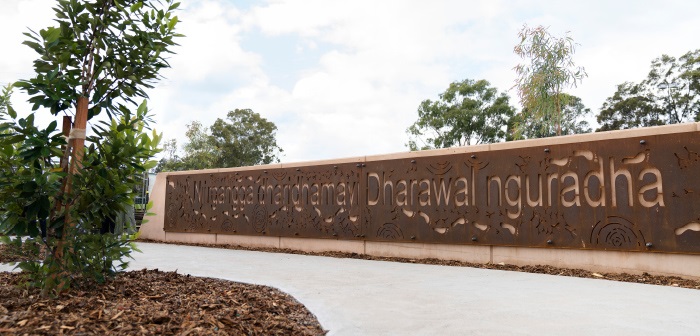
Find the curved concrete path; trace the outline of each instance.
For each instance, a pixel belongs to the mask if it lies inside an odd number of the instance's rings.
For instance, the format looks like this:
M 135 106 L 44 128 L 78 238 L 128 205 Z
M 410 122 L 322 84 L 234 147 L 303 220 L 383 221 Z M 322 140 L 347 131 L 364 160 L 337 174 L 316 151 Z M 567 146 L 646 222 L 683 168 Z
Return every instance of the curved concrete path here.
M 157 244 L 139 243 L 142 254 L 136 253 L 131 269 L 151 268 L 272 286 L 292 295 L 314 313 L 330 335 L 610 335 L 697 335 L 700 330 L 700 290 L 616 282 L 610 281 L 480 269 L 374 261 Z
M 136 253 L 131 269 L 151 268 L 272 286 L 292 295 L 314 313 L 330 335 L 612 335 L 697 335 L 700 330 L 700 290 L 615 282 L 609 281 L 457 267 L 412 264 L 258 252 L 160 244 L 138 243 L 143 253 Z M 0 271 L 11 270 L 9 266 L 0 264 Z

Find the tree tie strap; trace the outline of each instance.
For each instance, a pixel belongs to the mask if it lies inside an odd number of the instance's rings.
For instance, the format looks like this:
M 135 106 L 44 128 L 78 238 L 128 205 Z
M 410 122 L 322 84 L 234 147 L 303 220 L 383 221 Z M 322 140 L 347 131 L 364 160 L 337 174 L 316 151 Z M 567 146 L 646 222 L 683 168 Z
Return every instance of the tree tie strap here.
M 86 129 L 84 129 L 72 128 L 69 134 L 68 140 L 75 139 L 85 139 L 86 137 Z

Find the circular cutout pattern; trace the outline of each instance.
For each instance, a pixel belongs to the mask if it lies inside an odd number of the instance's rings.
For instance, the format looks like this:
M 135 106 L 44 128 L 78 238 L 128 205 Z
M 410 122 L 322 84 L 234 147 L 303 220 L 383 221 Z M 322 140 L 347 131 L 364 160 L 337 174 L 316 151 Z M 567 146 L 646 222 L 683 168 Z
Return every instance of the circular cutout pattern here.
M 609 216 L 606 221 L 599 221 L 594 227 L 591 234 L 591 243 L 595 246 L 604 248 L 619 249 L 634 249 L 643 248 L 645 241 L 642 232 L 638 230 L 634 224 L 626 219 L 616 216 Z
M 267 225 L 268 217 L 267 210 L 265 207 L 258 204 L 255 207 L 253 211 L 252 222 L 253 228 L 256 232 L 260 233 L 264 231 Z
M 386 223 L 378 229 L 377 236 L 378 238 L 390 240 L 398 240 L 403 239 L 403 234 L 400 228 L 396 225 L 392 223 Z

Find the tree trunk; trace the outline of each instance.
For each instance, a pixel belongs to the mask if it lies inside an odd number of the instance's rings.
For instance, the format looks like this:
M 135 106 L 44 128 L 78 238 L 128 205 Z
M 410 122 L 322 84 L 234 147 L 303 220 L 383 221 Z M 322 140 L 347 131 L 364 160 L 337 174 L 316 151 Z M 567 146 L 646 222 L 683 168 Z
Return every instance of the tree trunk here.
M 73 141 L 73 153 L 71 163 L 70 175 L 75 175 L 81 164 L 84 148 L 86 130 L 88 111 L 88 97 L 80 96 L 77 101 L 77 108 L 74 125 L 71 131 L 71 138 Z
M 84 146 L 86 129 L 88 112 L 88 97 L 80 96 L 77 100 L 77 105 L 75 118 L 75 122 L 72 129 L 70 129 L 70 117 L 63 118 L 63 132 L 65 136 L 68 128 L 68 145 L 63 149 L 66 151 L 73 151 L 69 162 L 62 162 L 67 159 L 67 155 L 63 156 L 61 164 L 68 164 L 68 173 L 64 187 L 64 195 L 69 195 L 72 190 L 72 176 L 78 173 L 84 151 Z M 51 289 L 57 287 L 62 288 L 64 283 L 56 283 L 57 281 L 64 281 L 65 263 L 64 248 L 65 240 L 70 228 L 75 227 L 75 223 L 70 216 L 70 208 L 71 202 L 65 204 L 65 217 L 64 224 L 61 236 L 53 253 L 53 263 L 50 267 L 54 268 L 49 280 L 55 285 L 43 287 L 42 296 L 46 297 Z

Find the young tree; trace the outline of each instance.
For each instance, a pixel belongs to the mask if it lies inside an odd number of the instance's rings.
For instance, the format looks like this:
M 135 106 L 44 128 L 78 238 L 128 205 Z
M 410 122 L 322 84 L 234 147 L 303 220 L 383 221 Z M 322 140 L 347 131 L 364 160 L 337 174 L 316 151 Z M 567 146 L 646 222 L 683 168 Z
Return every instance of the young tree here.
M 507 122 L 514 115 L 514 109 L 509 103 L 509 97 L 504 93 L 499 94 L 496 88 L 491 87 L 488 81 L 466 79 L 460 82 L 453 82 L 437 101 L 425 100 L 421 103 L 418 109 L 419 119 L 406 130 L 410 138 L 408 146 L 411 150 L 452 147 L 495 142 L 505 138 Z
M 0 142 L 0 148 L 19 162 L 18 174 L 2 176 L 0 195 L 1 208 L 7 210 L 0 226 L 1 232 L 31 236 L 25 241 L 31 243 L 41 242 L 50 252 L 41 263 L 32 261 L 21 263 L 20 267 L 30 272 L 35 284 L 43 287 L 44 294 L 65 289 L 77 274 L 100 280 L 115 270 L 113 262 L 129 255 L 128 237 L 99 234 L 102 228 L 133 202 L 134 173 L 156 165 L 148 161 L 157 151 L 158 133 L 146 133 L 150 121 L 145 100 L 133 113 L 129 107 L 136 107 L 135 99 L 147 97 L 146 90 L 159 79 L 158 71 L 169 66 L 165 57 L 175 44 L 177 17 L 172 14 L 179 4 L 171 1 L 121 0 L 58 0 L 55 9 L 57 26 L 26 34 L 31 39 L 24 43 L 40 54 L 34 62 L 35 77 L 15 84 L 28 93 L 34 110 L 45 107 L 54 115 L 75 109 L 75 120 L 67 143 L 56 129 L 56 121 L 43 130 L 34 125 L 34 114 L 18 119 L 15 114 L 4 115 L 2 127 L 11 134 Z M 93 126 L 93 136 L 86 136 L 87 121 L 102 112 L 107 112 L 107 121 Z M 38 235 L 38 228 L 43 223 L 47 228 L 45 235 Z M 19 238 L 14 243 L 23 244 Z
M 664 54 L 652 61 L 651 68 L 647 78 L 638 84 L 628 82 L 618 85 L 617 90 L 614 95 L 606 99 L 597 118 L 601 126 L 597 131 L 602 131 L 671 124 L 692 121 L 700 121 L 700 49 L 686 53 L 678 59 Z
M 515 66 L 517 77 L 515 85 L 523 108 L 522 120 L 536 119 L 535 124 L 555 128 L 557 137 L 562 134 L 562 125 L 563 119 L 562 108 L 565 104 L 562 94 L 567 87 L 574 87 L 587 75 L 584 68 L 576 66 L 573 60 L 576 45 L 573 40 L 568 34 L 561 38 L 551 35 L 544 26 L 540 26 L 533 28 L 524 25 L 519 34 L 521 41 L 514 49 L 515 53 L 528 62 Z M 521 123 L 515 126 L 514 138 L 519 139 L 527 128 L 526 124 Z M 547 134 L 547 130 L 542 130 L 541 134 Z

